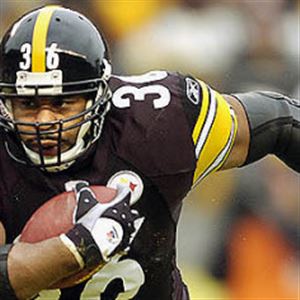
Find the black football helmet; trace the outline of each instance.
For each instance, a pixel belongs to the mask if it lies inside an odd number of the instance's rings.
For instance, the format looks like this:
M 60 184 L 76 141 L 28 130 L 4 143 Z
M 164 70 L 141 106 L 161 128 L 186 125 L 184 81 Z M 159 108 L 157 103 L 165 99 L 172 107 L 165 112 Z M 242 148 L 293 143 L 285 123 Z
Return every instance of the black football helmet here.
M 67 168 L 83 155 L 100 136 L 104 118 L 110 107 L 111 92 L 108 85 L 108 80 L 111 74 L 111 67 L 107 44 L 102 35 L 88 19 L 79 13 L 69 9 L 58 6 L 46 6 L 28 13 L 15 22 L 3 37 L 0 47 L 0 128 L 6 138 L 5 145 L 10 156 L 19 162 L 35 166 L 50 172 L 63 170 Z M 19 98 L 34 97 L 46 97 L 53 100 L 59 97 L 69 97 L 75 95 L 81 95 L 88 100 L 84 111 L 68 118 L 46 123 L 37 123 L 21 122 L 14 119 L 12 108 L 12 102 Z M 44 155 L 41 141 L 47 134 L 55 137 L 57 153 L 54 157 Z M 79 128 L 75 144 L 69 149 L 63 152 L 61 146 L 63 132 L 74 129 Z M 28 148 L 21 137 L 27 135 L 33 136 L 39 148 L 38 152 Z

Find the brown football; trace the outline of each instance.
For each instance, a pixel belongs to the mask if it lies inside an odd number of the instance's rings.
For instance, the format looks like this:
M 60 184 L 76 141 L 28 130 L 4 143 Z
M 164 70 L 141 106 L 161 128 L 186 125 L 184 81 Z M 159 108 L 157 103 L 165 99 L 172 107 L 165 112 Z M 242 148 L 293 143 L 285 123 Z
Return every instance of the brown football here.
M 73 214 L 76 203 L 75 192 L 63 192 L 46 202 L 34 212 L 34 213 L 28 221 L 22 231 L 20 237 L 20 242 L 35 243 L 57 236 L 70 230 L 73 226 Z M 83 281 L 95 273 L 100 266 L 97 269 L 86 269 L 76 274 L 55 283 L 51 288 L 63 288 L 75 285 Z M 108 203 L 116 196 L 117 190 L 103 186 L 91 186 L 91 188 L 95 194 L 97 199 L 101 203 Z

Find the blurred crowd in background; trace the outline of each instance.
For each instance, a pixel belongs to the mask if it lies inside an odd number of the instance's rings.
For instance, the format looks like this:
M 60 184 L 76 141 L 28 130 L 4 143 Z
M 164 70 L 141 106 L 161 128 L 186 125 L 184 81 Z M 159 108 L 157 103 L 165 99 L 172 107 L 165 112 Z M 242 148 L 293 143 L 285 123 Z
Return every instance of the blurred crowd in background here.
M 93 20 L 106 36 L 111 49 L 114 74 L 137 74 L 156 69 L 164 69 L 192 74 L 203 80 L 222 93 L 239 92 L 254 90 L 274 90 L 299 99 L 299 43 L 300 35 L 299 22 L 300 6 L 298 0 L 104 0 L 58 1 L 0 0 L 0 36 L 5 32 L 10 23 L 26 11 L 45 4 L 60 4 L 80 11 Z M 184 278 L 190 287 L 192 299 L 275 299 L 300 300 L 299 279 L 299 234 L 300 212 L 299 176 L 285 167 L 276 159 L 268 158 L 247 168 L 219 173 L 210 177 L 188 195 L 184 207 L 179 229 L 178 255 Z

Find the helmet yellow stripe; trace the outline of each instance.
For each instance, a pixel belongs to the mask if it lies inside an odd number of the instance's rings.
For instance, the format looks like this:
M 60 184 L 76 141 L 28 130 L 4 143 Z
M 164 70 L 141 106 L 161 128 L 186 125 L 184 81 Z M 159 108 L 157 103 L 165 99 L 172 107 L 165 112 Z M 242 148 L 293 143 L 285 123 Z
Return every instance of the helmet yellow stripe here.
M 37 18 L 34 29 L 33 33 L 32 42 L 32 72 L 46 72 L 46 49 L 47 35 L 49 26 L 53 12 L 60 6 L 45 6 L 40 12 Z

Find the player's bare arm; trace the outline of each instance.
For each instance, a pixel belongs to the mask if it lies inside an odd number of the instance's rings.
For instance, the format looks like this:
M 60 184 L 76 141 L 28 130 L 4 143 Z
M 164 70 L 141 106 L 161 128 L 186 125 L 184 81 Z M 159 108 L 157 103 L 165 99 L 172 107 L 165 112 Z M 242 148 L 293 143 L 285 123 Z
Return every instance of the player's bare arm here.
M 80 270 L 80 266 L 72 253 L 65 246 L 59 238 L 53 238 L 34 245 L 26 243 L 17 243 L 10 252 L 7 264 L 10 283 L 16 295 L 20 299 L 27 299 L 38 293 L 42 289 L 48 286 L 59 278 L 63 278 L 72 274 Z M 5 244 L 5 230 L 2 223 L 0 221 L 0 235 L 1 245 Z M 1 281 L 4 283 L 5 278 L 1 277 Z M 1 262 L 3 265 L 3 260 Z
M 231 151 L 227 159 L 221 169 L 227 169 L 237 167 L 243 165 L 247 157 L 249 146 L 250 139 L 250 135 L 249 126 L 245 111 L 241 104 L 237 99 L 232 96 L 228 95 L 223 95 L 227 102 L 230 104 L 234 111 L 237 119 L 238 126 L 234 143 Z
M 0 264 L 1 272 L 0 283 L 1 289 L 0 293 L 8 299 L 29 299 L 36 295 L 42 290 L 67 277 L 84 269 L 98 268 L 109 260 L 110 255 L 124 249 L 129 244 L 131 233 L 134 233 L 134 220 L 138 218 L 138 213 L 130 208 L 129 202 L 130 198 L 130 190 L 123 187 L 118 187 L 118 192 L 114 199 L 109 203 L 100 205 L 94 197 L 94 193 L 90 192 L 87 182 L 78 181 L 71 184 L 78 196 L 78 204 L 76 208 L 76 222 L 74 227 L 65 234 L 33 244 L 30 243 L 18 242 L 12 245 L 8 245 L 0 246 L 1 260 Z M 104 241 L 107 235 L 107 231 L 116 230 L 119 236 L 117 239 Z M 5 231 L 1 222 L 0 225 L 0 239 L 5 243 Z M 101 222 L 103 229 L 96 229 L 102 226 L 96 224 Z M 111 217 L 112 211 L 114 211 L 113 220 Z
M 1 221 L 0 224 L 0 246 L 5 244 L 6 238 L 5 229 Z
M 34 244 L 24 243 L 17 243 L 14 245 L 9 253 L 7 263 L 9 280 L 12 288 L 18 299 L 29 299 L 43 289 L 59 280 L 79 271 L 80 267 L 74 256 L 58 237 Z

